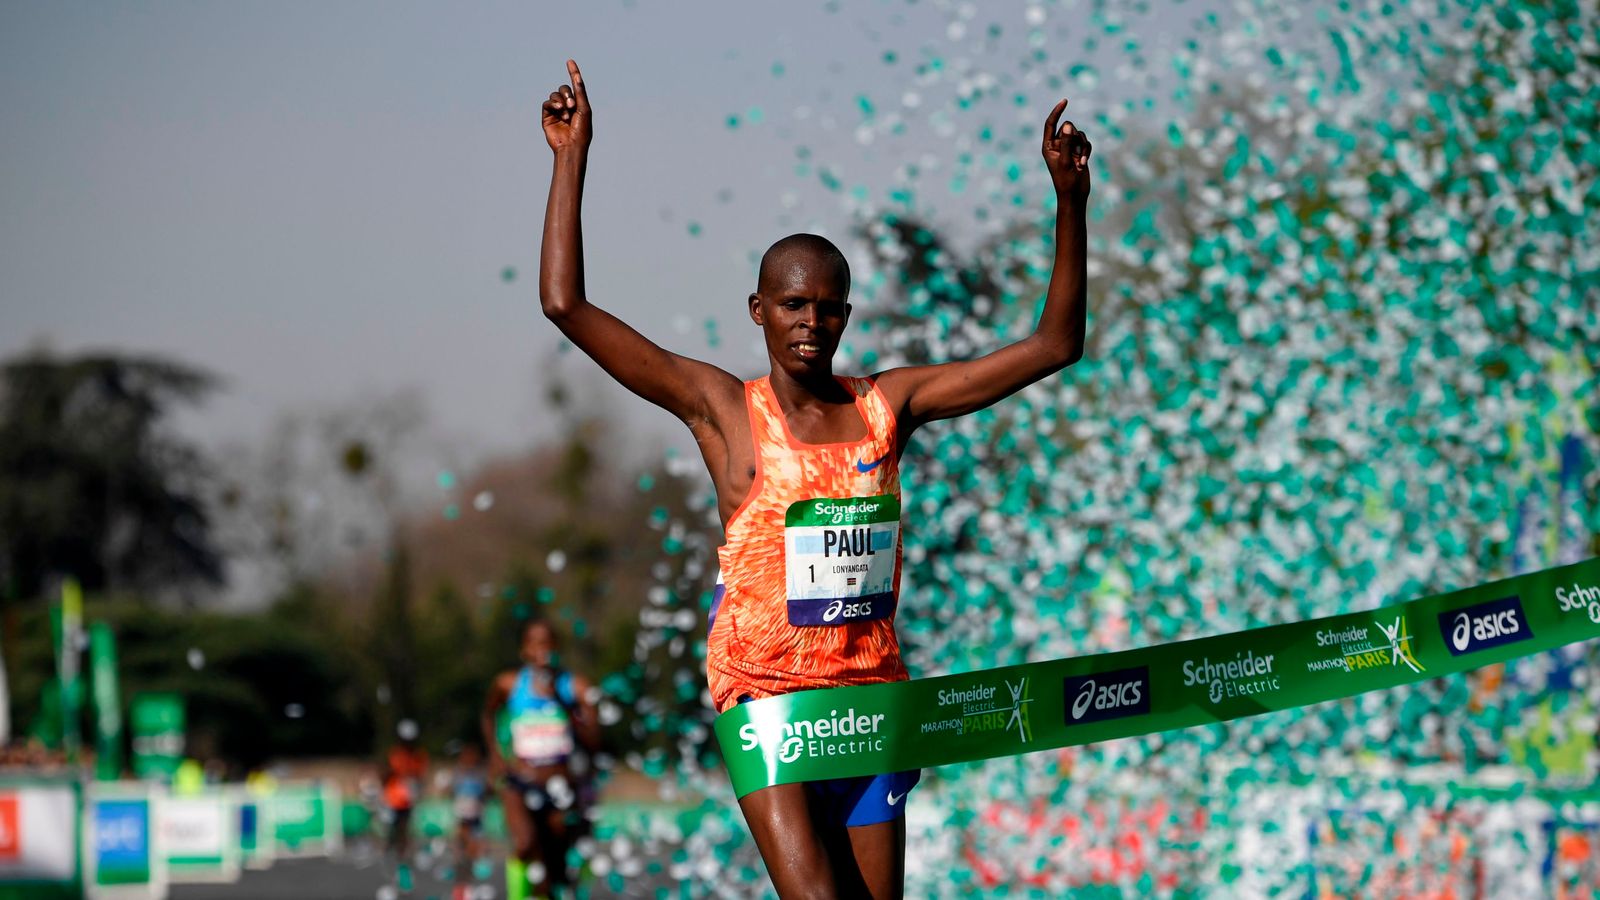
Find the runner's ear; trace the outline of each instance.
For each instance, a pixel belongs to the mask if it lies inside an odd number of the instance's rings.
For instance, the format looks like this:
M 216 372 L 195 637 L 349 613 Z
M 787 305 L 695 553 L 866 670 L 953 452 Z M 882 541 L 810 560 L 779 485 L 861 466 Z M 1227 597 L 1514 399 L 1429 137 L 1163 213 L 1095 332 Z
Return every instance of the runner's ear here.
M 752 321 L 758 325 L 764 325 L 764 316 L 761 309 L 761 304 L 759 295 L 755 293 L 751 293 L 748 298 L 749 314 Z

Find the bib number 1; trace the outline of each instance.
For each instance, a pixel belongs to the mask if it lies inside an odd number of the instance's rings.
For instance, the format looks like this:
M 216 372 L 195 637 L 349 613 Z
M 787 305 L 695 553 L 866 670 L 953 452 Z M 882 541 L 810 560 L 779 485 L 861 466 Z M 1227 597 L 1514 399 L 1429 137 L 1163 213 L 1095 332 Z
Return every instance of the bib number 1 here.
M 900 523 L 900 503 L 892 494 L 861 498 L 814 498 L 792 504 L 786 513 L 785 543 L 788 620 L 794 626 L 834 626 L 889 617 L 895 608 L 895 575 Z

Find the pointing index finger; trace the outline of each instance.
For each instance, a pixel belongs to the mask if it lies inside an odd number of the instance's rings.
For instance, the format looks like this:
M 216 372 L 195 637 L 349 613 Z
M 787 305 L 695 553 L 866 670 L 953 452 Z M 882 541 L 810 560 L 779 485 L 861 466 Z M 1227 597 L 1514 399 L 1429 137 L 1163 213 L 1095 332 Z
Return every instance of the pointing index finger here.
M 581 72 L 575 60 L 569 59 L 566 64 L 573 90 L 581 107 L 587 107 L 587 99 L 586 90 Z
M 1068 104 L 1068 100 L 1063 97 L 1054 107 L 1047 118 L 1044 128 L 1043 140 L 1047 145 L 1055 136 L 1059 119 Z

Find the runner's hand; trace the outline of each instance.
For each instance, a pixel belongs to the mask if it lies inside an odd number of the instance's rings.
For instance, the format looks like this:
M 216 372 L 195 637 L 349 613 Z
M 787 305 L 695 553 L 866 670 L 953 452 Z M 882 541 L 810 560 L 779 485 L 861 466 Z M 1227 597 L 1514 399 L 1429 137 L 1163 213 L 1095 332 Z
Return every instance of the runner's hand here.
M 566 64 L 571 85 L 562 85 L 542 104 L 542 125 L 545 137 L 552 150 L 559 153 L 566 150 L 587 151 L 592 139 L 592 124 L 591 111 L 582 75 L 575 61 L 569 59 Z
M 1058 196 L 1080 201 L 1088 196 L 1090 189 L 1090 173 L 1088 165 L 1092 145 L 1083 132 L 1077 130 L 1071 121 L 1063 122 L 1058 129 L 1057 124 L 1068 103 L 1064 98 L 1051 110 L 1044 127 L 1042 153 Z

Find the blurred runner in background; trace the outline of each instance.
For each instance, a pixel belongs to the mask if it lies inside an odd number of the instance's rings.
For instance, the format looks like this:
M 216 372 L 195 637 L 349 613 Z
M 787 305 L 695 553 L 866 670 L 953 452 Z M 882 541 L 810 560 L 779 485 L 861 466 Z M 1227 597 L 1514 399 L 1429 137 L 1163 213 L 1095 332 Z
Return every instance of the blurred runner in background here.
M 452 809 L 456 824 L 455 841 L 456 859 L 454 900 L 465 900 L 469 896 L 468 885 L 479 876 L 476 869 L 481 853 L 481 841 L 482 821 L 489 785 L 481 753 L 477 745 L 470 743 L 463 745 L 451 775 L 449 790 L 452 798 Z
M 387 849 L 395 863 L 395 885 L 402 893 L 412 889 L 412 875 L 410 867 L 411 842 L 410 837 L 412 813 L 420 799 L 428 765 L 427 753 L 418 745 L 419 729 L 416 722 L 404 718 L 397 726 L 398 742 L 388 751 L 382 773 L 385 814 L 389 825 Z
M 593 753 L 600 747 L 599 725 L 587 679 L 559 667 L 557 636 L 549 624 L 536 618 L 523 624 L 520 636 L 521 668 L 504 671 L 491 684 L 481 719 L 485 743 L 489 750 L 491 779 L 499 784 L 512 850 L 507 862 L 507 900 L 527 899 L 530 884 L 537 896 L 550 896 L 570 883 L 566 860 L 567 851 L 585 830 L 593 788 L 586 763 L 578 758 L 580 749 Z

